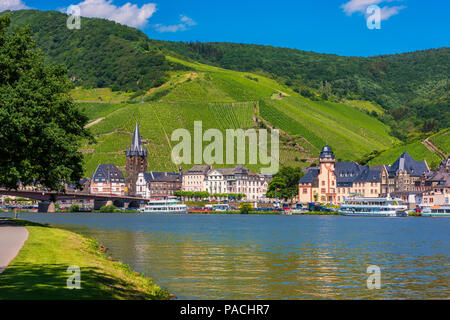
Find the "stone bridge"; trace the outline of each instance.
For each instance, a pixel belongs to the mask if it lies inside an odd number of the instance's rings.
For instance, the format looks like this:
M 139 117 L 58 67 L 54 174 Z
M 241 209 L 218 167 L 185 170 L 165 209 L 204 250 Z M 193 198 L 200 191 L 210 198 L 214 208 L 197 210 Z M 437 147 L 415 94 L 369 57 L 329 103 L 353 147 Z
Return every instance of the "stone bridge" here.
M 132 208 L 138 208 L 142 205 L 148 203 L 149 199 L 127 196 L 119 196 L 103 194 L 93 194 L 78 192 L 65 193 L 53 191 L 36 191 L 0 189 L 0 195 L 5 195 L 26 198 L 40 201 L 38 211 L 51 213 L 56 211 L 55 206 L 55 201 L 80 200 L 94 200 L 94 210 L 99 210 L 102 206 L 109 205 L 113 205 L 117 207 Z

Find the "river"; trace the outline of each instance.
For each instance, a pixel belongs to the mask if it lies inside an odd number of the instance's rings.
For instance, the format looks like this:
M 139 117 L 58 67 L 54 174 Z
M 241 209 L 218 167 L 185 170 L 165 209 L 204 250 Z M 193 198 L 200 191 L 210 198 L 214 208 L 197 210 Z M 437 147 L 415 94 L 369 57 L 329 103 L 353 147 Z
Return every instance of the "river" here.
M 450 295 L 450 251 L 449 240 L 450 218 L 382 218 L 326 216 L 214 215 L 177 215 L 105 214 L 48 214 L 20 213 L 19 218 L 55 225 L 90 236 L 109 248 L 113 257 L 129 265 L 135 270 L 151 277 L 162 287 L 166 288 L 180 299 L 447 299 Z M 381 289 L 369 290 L 367 286 L 367 268 L 373 265 L 380 267 Z

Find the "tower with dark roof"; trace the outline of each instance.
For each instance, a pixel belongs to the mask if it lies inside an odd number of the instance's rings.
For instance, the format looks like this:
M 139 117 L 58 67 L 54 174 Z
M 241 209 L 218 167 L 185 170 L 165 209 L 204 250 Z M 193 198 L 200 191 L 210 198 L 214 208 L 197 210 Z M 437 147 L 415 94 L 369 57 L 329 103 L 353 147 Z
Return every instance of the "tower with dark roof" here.
M 131 145 L 126 151 L 126 182 L 128 193 L 128 195 L 136 195 L 136 182 L 140 173 L 147 171 L 148 163 L 147 155 L 148 155 L 146 147 L 143 146 L 142 140 L 139 129 L 138 123 L 136 123 L 135 131 L 134 132 Z
M 320 153 L 320 157 L 319 158 L 322 163 L 322 161 L 327 162 L 335 162 L 335 156 L 331 147 L 327 145 L 325 145 Z

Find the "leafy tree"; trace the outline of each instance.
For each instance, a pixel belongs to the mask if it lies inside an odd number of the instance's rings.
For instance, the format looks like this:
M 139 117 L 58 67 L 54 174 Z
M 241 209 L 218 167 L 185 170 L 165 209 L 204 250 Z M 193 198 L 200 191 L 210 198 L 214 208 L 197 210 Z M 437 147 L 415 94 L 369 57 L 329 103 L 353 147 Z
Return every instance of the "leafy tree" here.
M 279 198 L 288 199 L 294 197 L 298 194 L 298 184 L 300 179 L 304 174 L 300 167 L 283 166 L 275 176 L 269 184 L 268 188 L 267 197 L 272 198 Z
M 84 128 L 88 120 L 86 116 L 80 112 L 69 94 L 71 86 L 64 68 L 60 66 L 51 66 L 45 65 L 42 53 L 36 49 L 36 45 L 30 35 L 30 29 L 27 27 L 15 30 L 13 34 L 8 34 L 8 28 L 11 22 L 9 15 L 2 15 L 0 19 L 0 175 L 0 185 L 12 189 L 17 188 L 20 181 L 24 186 L 36 182 L 49 189 L 58 190 L 63 188 L 62 183 L 66 181 L 78 183 L 82 177 L 83 170 L 82 165 L 83 156 L 78 151 L 81 139 L 90 137 L 89 133 Z
M 279 177 L 274 177 L 269 184 L 268 189 L 266 196 L 269 198 L 287 198 L 286 187 L 286 182 L 284 178 L 277 176 Z

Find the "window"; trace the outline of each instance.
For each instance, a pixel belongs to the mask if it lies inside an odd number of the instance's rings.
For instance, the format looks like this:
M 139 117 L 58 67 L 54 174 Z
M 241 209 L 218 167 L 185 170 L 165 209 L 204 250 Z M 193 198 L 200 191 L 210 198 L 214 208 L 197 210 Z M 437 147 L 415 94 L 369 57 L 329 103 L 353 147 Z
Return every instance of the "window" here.
M 308 189 L 306 188 L 303 189 L 303 194 L 307 194 L 308 193 Z

